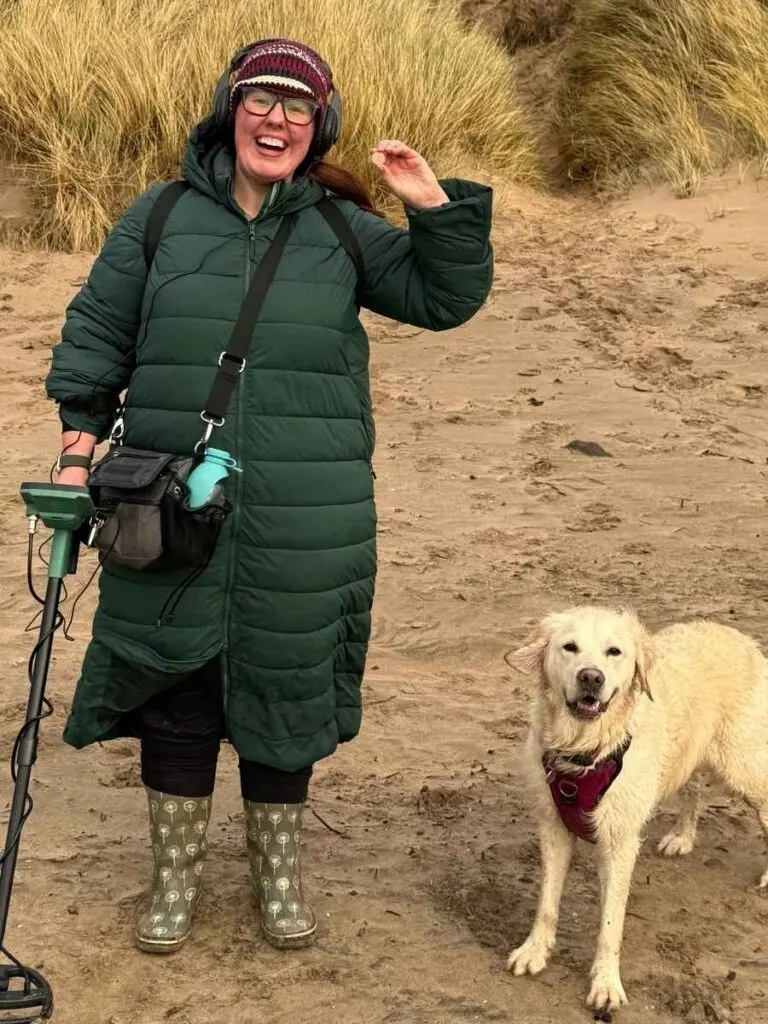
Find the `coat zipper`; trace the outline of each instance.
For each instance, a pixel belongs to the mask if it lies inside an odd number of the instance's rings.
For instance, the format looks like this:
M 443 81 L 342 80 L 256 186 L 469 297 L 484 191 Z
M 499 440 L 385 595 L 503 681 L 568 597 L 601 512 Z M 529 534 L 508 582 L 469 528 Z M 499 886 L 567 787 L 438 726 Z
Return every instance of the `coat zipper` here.
M 237 542 L 241 503 L 242 473 L 235 473 L 234 478 L 234 493 L 232 503 L 232 538 L 229 548 L 229 563 L 227 567 L 227 575 L 226 592 L 224 598 L 224 632 L 222 676 L 224 711 L 225 719 L 228 711 L 229 685 L 229 616 L 231 612 L 231 597 L 234 572 L 237 562 Z M 239 456 L 243 449 L 243 419 L 242 415 L 246 376 L 243 372 L 238 379 L 238 404 L 236 414 L 236 429 L 233 434 L 236 438 L 236 452 Z M 256 230 L 255 219 L 248 224 L 248 242 L 243 287 L 243 299 L 248 293 L 248 289 L 251 282 L 251 257 Z

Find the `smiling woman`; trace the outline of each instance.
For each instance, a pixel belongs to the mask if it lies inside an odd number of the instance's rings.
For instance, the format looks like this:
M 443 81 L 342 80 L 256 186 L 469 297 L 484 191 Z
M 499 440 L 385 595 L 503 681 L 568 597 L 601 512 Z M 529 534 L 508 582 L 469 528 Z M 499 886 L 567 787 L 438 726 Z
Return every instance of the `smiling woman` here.
M 211 113 L 191 131 L 182 167 L 186 190 L 152 187 L 118 220 L 69 309 L 47 381 L 48 394 L 59 403 L 63 428 L 60 483 L 83 485 L 96 442 L 113 433 L 115 445 L 156 465 L 158 452 L 192 461 L 206 451 L 211 432 L 239 469 L 223 485 L 230 512 L 202 570 L 138 568 L 106 550 L 96 618 L 64 737 L 75 748 L 123 736 L 140 737 L 142 780 L 147 790 L 154 865 L 149 897 L 136 923 L 135 940 L 142 950 L 164 953 L 179 949 L 189 937 L 199 895 L 220 742 L 227 739 L 238 754 L 252 885 L 260 906 L 259 924 L 268 941 L 278 947 L 307 946 L 317 926 L 300 877 L 302 811 L 314 764 L 357 735 L 377 566 L 373 460 L 375 435 L 368 371 L 369 346 L 359 309 L 436 332 L 463 325 L 481 308 L 492 284 L 491 189 L 470 180 L 437 178 L 422 156 L 401 140 L 381 139 L 368 153 L 385 187 L 404 204 L 408 228 L 396 227 L 373 213 L 365 189 L 345 170 L 324 161 L 341 133 L 341 104 L 330 67 L 313 49 L 291 39 L 266 39 L 237 53 L 215 87 Z M 152 260 L 144 245 L 155 205 L 176 193 Z M 225 380 L 227 414 L 200 419 Z M 242 311 L 257 292 L 260 287 L 259 314 L 247 329 Z M 230 345 L 245 340 L 233 367 Z M 122 537 L 151 535 L 139 526 Z
M 332 74 L 327 64 L 311 49 L 292 42 L 276 40 L 265 42 L 247 53 L 230 77 L 229 111 L 234 127 L 235 168 L 234 197 L 247 215 L 256 217 L 272 183 L 279 181 L 290 181 L 307 159 L 315 136 L 327 108 L 332 91 Z

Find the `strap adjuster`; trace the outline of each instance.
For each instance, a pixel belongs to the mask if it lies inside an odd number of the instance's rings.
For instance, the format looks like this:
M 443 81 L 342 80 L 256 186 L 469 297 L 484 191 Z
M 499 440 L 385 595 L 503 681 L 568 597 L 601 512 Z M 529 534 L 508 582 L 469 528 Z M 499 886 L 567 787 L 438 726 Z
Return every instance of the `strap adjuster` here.
M 224 359 L 226 359 L 237 364 L 238 364 L 238 373 L 242 374 L 245 368 L 246 364 L 245 358 L 239 357 L 231 354 L 226 351 L 222 351 L 217 362 L 220 368 Z

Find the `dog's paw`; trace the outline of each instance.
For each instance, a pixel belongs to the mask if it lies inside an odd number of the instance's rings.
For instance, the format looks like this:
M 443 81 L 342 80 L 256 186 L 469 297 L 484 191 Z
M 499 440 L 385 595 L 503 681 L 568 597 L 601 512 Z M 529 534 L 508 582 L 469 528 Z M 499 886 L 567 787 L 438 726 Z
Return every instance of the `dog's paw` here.
M 665 836 L 659 843 L 657 849 L 659 853 L 667 857 L 684 856 L 691 853 L 694 847 L 695 835 L 688 833 L 680 833 L 673 831 Z
M 587 1000 L 587 1005 L 596 1010 L 616 1010 L 628 1002 L 618 970 L 611 967 L 595 967 L 592 972 L 592 985 Z
M 511 971 L 517 976 L 528 974 L 535 975 L 543 971 L 547 965 L 548 960 L 553 944 L 542 939 L 536 939 L 529 936 L 526 941 L 509 955 L 507 962 L 507 969 Z

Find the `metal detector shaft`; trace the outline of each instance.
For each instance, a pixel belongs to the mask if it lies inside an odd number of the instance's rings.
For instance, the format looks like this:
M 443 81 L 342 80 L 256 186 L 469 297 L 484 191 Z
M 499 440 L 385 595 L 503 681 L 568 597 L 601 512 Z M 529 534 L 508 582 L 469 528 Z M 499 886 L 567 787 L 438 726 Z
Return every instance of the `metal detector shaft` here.
M 9 910 L 11 893 L 19 846 L 20 828 L 24 815 L 32 768 L 36 758 L 41 711 L 52 649 L 54 628 L 62 586 L 62 578 L 49 578 L 46 591 L 39 634 L 39 645 L 34 661 L 32 680 L 26 714 L 26 722 L 31 723 L 25 730 L 19 745 L 17 763 L 18 767 L 4 849 L 5 857 L 0 870 L 0 945 L 3 945 Z M 71 542 L 71 534 L 64 536 Z
M 22 484 L 21 491 L 30 524 L 30 540 L 39 519 L 53 531 L 47 584 L 38 639 L 31 658 L 29 681 L 30 688 L 25 721 L 14 750 L 14 784 L 5 845 L 0 864 L 0 947 L 11 963 L 0 963 L 0 1020 L 15 1024 L 31 1024 L 36 1021 L 49 1019 L 53 1012 L 53 993 L 47 980 L 35 969 L 26 967 L 7 950 L 4 943 L 22 829 L 31 806 L 29 791 L 32 769 L 37 756 L 39 730 L 55 631 L 61 623 L 59 609 L 64 577 L 76 571 L 78 549 L 74 535 L 94 510 L 88 488 L 35 482 Z M 8 1016 L 9 1011 L 20 1011 L 25 1015 Z

